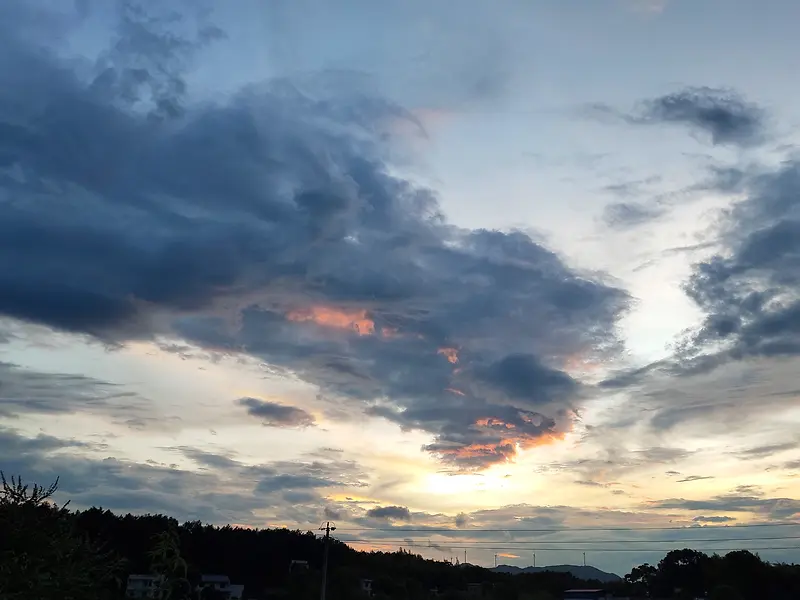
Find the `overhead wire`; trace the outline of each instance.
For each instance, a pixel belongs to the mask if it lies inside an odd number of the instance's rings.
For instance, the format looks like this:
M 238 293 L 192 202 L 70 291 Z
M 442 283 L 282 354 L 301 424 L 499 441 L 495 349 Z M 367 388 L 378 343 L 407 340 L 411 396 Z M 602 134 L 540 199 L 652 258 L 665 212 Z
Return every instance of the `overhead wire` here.
M 547 544 L 592 544 L 603 543 L 607 544 L 630 543 L 657 544 L 699 542 L 735 542 L 770 541 L 800 540 L 800 536 L 778 536 L 760 537 L 708 538 L 690 538 L 655 540 L 608 539 L 600 540 L 541 540 L 540 543 Z M 412 540 L 408 538 L 398 539 L 385 539 L 381 538 L 365 539 L 347 539 L 337 538 L 342 543 L 405 543 L 419 541 L 428 542 L 427 538 L 419 540 Z M 491 544 L 495 543 L 514 544 L 536 544 L 537 540 L 456 540 L 455 543 L 463 543 L 478 544 Z M 446 544 L 448 540 L 436 539 L 437 543 Z
M 491 547 L 480 547 L 465 545 L 438 544 L 429 546 L 423 543 L 402 543 L 386 544 L 373 540 L 364 541 L 343 541 L 343 543 L 369 543 L 377 546 L 384 545 L 391 545 L 395 547 L 400 547 L 424 549 L 428 548 L 436 550 L 438 546 L 453 550 L 470 550 L 525 551 L 545 551 L 572 552 L 586 550 L 582 545 L 572 548 L 533 546 L 529 548 L 497 546 Z M 743 548 L 739 547 L 719 548 L 701 548 L 702 551 L 719 552 L 728 552 L 742 550 L 762 551 L 767 550 L 800 550 L 800 546 L 767 546 L 761 547 Z M 588 549 L 594 552 L 664 552 L 670 548 L 640 548 L 594 548 Z
M 423 533 L 452 532 L 460 534 L 479 533 L 565 533 L 574 532 L 579 533 L 597 531 L 623 531 L 627 532 L 648 531 L 665 531 L 724 530 L 729 531 L 734 529 L 772 527 L 783 527 L 800 526 L 800 522 L 773 522 L 769 523 L 748 523 L 732 525 L 676 526 L 660 527 L 577 527 L 551 528 L 504 528 L 500 529 L 492 528 L 464 528 L 458 529 L 451 527 L 426 527 L 422 528 L 390 527 L 376 527 L 342 528 L 338 529 L 339 532 L 395 532 L 399 534 L 406 533 Z

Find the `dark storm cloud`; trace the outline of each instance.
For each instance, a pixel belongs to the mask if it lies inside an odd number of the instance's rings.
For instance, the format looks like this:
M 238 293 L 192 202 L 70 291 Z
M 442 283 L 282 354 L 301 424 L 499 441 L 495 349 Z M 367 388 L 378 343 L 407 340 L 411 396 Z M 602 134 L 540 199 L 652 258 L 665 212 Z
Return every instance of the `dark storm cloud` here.
M 639 124 L 677 124 L 707 134 L 714 145 L 728 145 L 746 147 L 759 145 L 767 139 L 767 128 L 765 111 L 756 104 L 746 101 L 734 91 L 707 87 L 699 87 L 686 89 L 643 102 L 640 110 L 627 117 L 628 122 Z
M 366 516 L 370 518 L 385 520 L 402 521 L 411 521 L 411 514 L 408 508 L 399 506 L 386 506 L 384 507 L 377 507 L 367 511 Z
M 800 353 L 800 302 L 795 294 L 800 282 L 800 162 L 788 160 L 775 170 L 751 173 L 740 186 L 745 198 L 728 211 L 721 241 L 726 251 L 696 265 L 692 275 L 685 287 L 687 294 L 707 314 L 702 326 L 682 347 L 686 371 L 712 369 L 725 362 L 757 357 L 795 356 Z
M 513 457 L 516 447 L 550 439 L 569 427 L 572 404 L 581 397 L 581 386 L 562 371 L 567 361 L 616 351 L 615 323 L 628 305 L 628 295 L 598 278 L 572 270 L 556 255 L 524 233 L 457 229 L 444 220 L 434 194 L 390 173 L 383 134 L 408 113 L 390 102 L 331 84 L 336 75 L 304 82 L 272 81 L 242 89 L 215 103 L 193 103 L 186 97 L 182 68 L 212 35 L 202 26 L 186 41 L 136 12 L 127 12 L 113 50 L 102 57 L 96 75 L 87 79 L 45 51 L 10 35 L 0 38 L 0 194 L 13 199 L 0 207 L 0 314 L 118 342 L 165 333 L 214 352 L 246 353 L 320 387 L 324 394 L 370 408 L 435 437 L 428 450 L 465 466 L 483 466 Z M 501 429 L 501 423 L 520 424 L 521 438 Z
M 295 407 L 253 398 L 246 397 L 238 399 L 236 403 L 246 408 L 249 415 L 260 418 L 264 425 L 275 427 L 306 427 L 313 426 L 315 422 L 314 416 L 302 409 Z

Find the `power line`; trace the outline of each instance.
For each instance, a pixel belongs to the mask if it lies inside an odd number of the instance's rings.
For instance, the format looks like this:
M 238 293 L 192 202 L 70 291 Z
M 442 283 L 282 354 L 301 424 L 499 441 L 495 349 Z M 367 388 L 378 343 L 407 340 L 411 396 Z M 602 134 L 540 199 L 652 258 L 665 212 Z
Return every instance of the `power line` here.
M 711 542 L 741 542 L 791 540 L 800 540 L 800 536 L 773 536 L 767 537 L 757 536 L 759 537 L 705 538 L 696 538 L 636 540 L 629 539 L 581 540 L 541 540 L 540 543 L 555 544 L 589 544 L 604 543 L 608 544 L 625 543 L 649 544 L 664 543 Z M 478 544 L 491 544 L 495 543 L 516 544 L 536 544 L 538 540 L 464 540 L 463 543 Z M 373 538 L 375 539 L 358 539 L 352 540 L 342 539 L 337 540 L 344 543 L 358 542 L 363 543 L 375 542 L 386 543 L 403 543 L 411 541 L 429 541 L 425 540 L 395 539 Z M 435 540 L 442 545 L 447 545 L 448 540 Z M 482 547 L 475 545 L 476 549 Z
M 458 529 L 447 527 L 436 528 L 432 527 L 416 528 L 394 527 L 380 527 L 345 528 L 339 529 L 340 532 L 357 532 L 374 531 L 385 532 L 392 531 L 400 533 L 406 532 L 415 533 L 454 532 L 465 534 L 476 532 L 497 533 L 540 533 L 573 532 L 610 531 L 626 531 L 630 532 L 641 531 L 660 531 L 693 530 L 698 529 L 709 530 L 713 529 L 726 530 L 741 528 L 774 527 L 800 526 L 800 522 L 780 522 L 776 523 L 765 523 L 761 524 L 753 523 L 720 526 L 708 525 L 700 527 L 686 526 L 654 527 L 578 527 L 535 529 L 520 529 L 512 528 L 496 529 L 480 528 Z
M 490 547 L 460 546 L 446 545 L 447 548 L 455 550 L 480 550 L 503 551 L 524 551 L 528 550 L 562 552 L 584 551 L 582 545 L 571 548 L 557 547 L 546 547 L 538 546 L 529 548 L 517 547 L 504 547 L 500 546 Z M 800 545 L 795 546 L 771 546 L 744 548 L 740 547 L 726 548 L 701 548 L 697 550 L 708 552 L 728 552 L 742 550 L 760 551 L 769 550 L 800 550 Z M 671 548 L 592 548 L 592 552 L 651 552 L 655 553 L 669 551 Z M 426 544 L 418 543 L 387 543 L 387 545 L 421 549 L 430 548 Z M 362 542 L 354 541 L 343 542 L 355 544 L 366 543 L 376 545 L 383 545 L 380 541 L 371 540 Z

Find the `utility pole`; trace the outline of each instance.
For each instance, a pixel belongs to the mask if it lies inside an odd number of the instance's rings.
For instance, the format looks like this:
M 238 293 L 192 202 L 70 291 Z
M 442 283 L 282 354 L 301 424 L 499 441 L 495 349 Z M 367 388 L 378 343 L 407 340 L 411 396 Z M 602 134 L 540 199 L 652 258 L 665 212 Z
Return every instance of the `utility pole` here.
M 328 565 L 328 560 L 330 537 L 331 531 L 335 531 L 336 527 L 332 525 L 329 520 L 325 525 L 320 527 L 320 530 L 324 530 L 325 532 L 324 556 L 321 589 L 321 600 L 326 600 L 326 585 Z

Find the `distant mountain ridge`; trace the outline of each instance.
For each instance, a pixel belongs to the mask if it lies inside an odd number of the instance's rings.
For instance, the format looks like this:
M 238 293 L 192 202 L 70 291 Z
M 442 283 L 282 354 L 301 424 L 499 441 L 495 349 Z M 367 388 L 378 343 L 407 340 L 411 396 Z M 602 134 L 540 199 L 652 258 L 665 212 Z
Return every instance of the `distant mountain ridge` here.
M 541 567 L 528 566 L 523 568 L 509 565 L 499 565 L 491 569 L 492 571 L 512 574 L 527 573 L 537 573 L 546 571 L 572 574 L 576 578 L 584 580 L 595 580 L 605 583 L 620 581 L 621 577 L 613 573 L 605 572 L 592 566 L 570 565 L 557 565 Z

